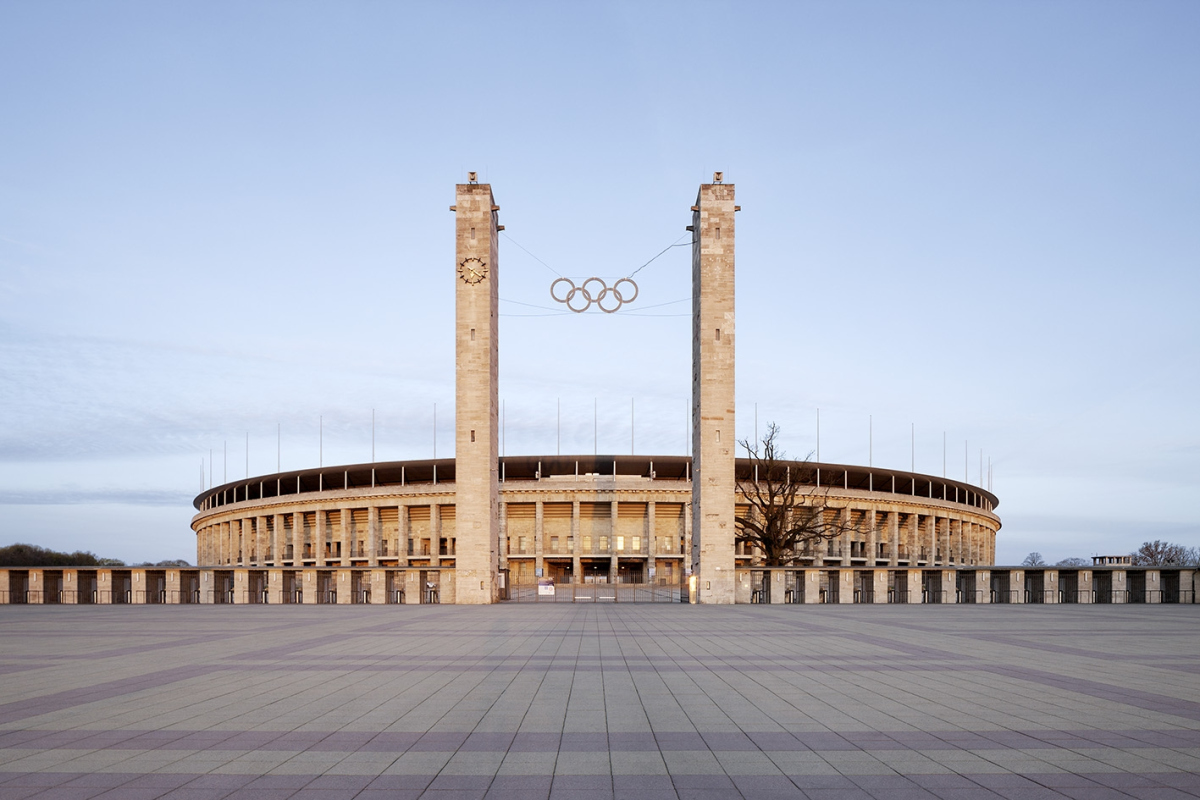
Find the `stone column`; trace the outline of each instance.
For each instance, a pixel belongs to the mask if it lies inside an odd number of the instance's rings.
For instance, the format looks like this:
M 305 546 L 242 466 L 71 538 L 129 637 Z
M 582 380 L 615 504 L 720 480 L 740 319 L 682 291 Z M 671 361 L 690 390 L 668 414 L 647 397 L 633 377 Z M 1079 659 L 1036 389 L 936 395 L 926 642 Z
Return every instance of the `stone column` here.
M 816 569 L 806 569 L 802 571 L 804 585 L 803 583 L 804 603 L 812 605 L 820 603 L 820 570 Z
M 839 604 L 852 604 L 854 599 L 854 585 L 855 571 L 852 569 L 845 568 L 838 571 L 839 579 Z
M 318 570 L 314 568 L 311 568 L 302 570 L 302 600 L 303 604 L 316 604 L 319 602 L 318 597 L 318 587 L 317 576 Z
M 991 603 L 991 574 L 990 570 L 976 570 L 976 589 L 979 590 L 977 602 L 982 603 Z
M 691 560 L 698 577 L 698 602 L 726 604 L 734 603 L 735 475 L 735 312 L 734 291 L 735 253 L 735 185 L 721 183 L 721 173 L 715 174 L 713 184 L 702 184 L 692 210 L 693 300 L 693 370 L 692 413 L 693 437 L 692 470 L 692 508 L 693 526 Z
M 535 579 L 539 574 L 545 576 L 544 565 L 544 506 L 543 501 L 539 500 L 535 502 L 534 552 L 535 558 Z
M 926 528 L 925 544 L 927 548 L 926 557 L 926 566 L 933 566 L 936 562 L 938 534 L 938 519 L 935 513 L 925 518 Z
M 454 603 L 479 604 L 496 602 L 500 543 L 499 527 L 498 324 L 498 209 L 489 184 L 470 183 L 456 186 L 455 215 L 456 257 L 456 432 L 455 445 L 458 554 L 456 560 L 457 586 Z
M 405 604 L 420 604 L 422 601 L 422 595 L 424 588 L 420 580 L 420 571 L 416 569 L 409 569 L 404 572 L 404 592 Z
M 685 571 L 685 577 L 692 574 L 691 557 L 693 550 L 692 538 L 693 524 L 692 507 L 690 505 L 685 508 L 683 516 L 684 520 L 684 536 L 683 549 L 681 553 L 685 558 L 680 560 L 680 565 Z M 675 543 L 673 540 L 672 546 L 674 549 Z
M 212 569 L 200 570 L 200 581 L 199 585 L 200 589 L 200 604 L 211 604 L 214 602 L 215 584 L 215 575 Z
M 380 532 L 381 528 L 379 508 L 372 504 L 368 509 L 368 532 L 366 542 L 368 564 L 373 567 L 378 565 L 378 556 L 380 548 Z M 374 595 L 374 584 L 372 584 L 372 595 Z
M 873 502 L 865 512 L 866 517 L 864 521 L 867 522 L 867 540 L 865 544 L 866 566 L 870 568 L 874 568 L 877 557 L 879 536 L 878 535 L 878 525 L 877 512 Z
M 249 595 L 249 570 L 245 569 L 234 569 L 234 603 L 243 604 L 251 602 Z
M 441 515 L 441 506 L 436 503 L 430 503 L 430 526 L 431 546 L 429 560 L 429 567 L 435 567 L 440 566 L 440 544 L 442 536 Z
M 918 558 L 920 546 L 919 523 L 919 513 L 911 513 L 909 517 L 908 533 L 905 546 L 908 553 L 908 566 L 916 566 Z
M 337 604 L 353 604 L 353 591 L 352 570 L 348 569 L 338 569 L 335 574 Z M 343 545 L 343 553 L 346 553 L 346 545 Z
M 888 582 L 889 570 L 876 568 L 872 570 L 873 574 L 873 603 L 878 604 L 886 604 L 888 601 Z
M 581 560 L 581 550 L 582 544 L 580 530 L 580 504 L 579 500 L 573 500 L 572 507 L 571 532 L 570 536 L 573 570 L 573 583 L 583 583 Z
M 325 553 L 326 545 L 326 514 L 324 510 L 318 508 L 314 514 L 314 524 L 310 536 L 312 549 L 316 566 L 325 566 L 327 562 Z
M 769 571 L 770 587 L 770 604 L 784 604 L 786 601 L 786 572 L 782 569 L 773 569 Z
M 268 602 L 271 604 L 283 604 L 284 600 L 283 581 L 283 573 L 281 569 L 271 569 L 267 571 L 267 580 Z M 282 541 L 278 536 L 278 526 L 276 530 L 277 537 L 276 541 Z M 278 555 L 275 562 L 278 563 Z
M 1093 596 L 1094 584 L 1092 579 L 1093 573 L 1091 570 L 1080 570 L 1078 574 L 1078 590 L 1080 593 L 1075 602 L 1091 604 L 1093 601 Z
M 609 581 L 612 585 L 617 583 L 619 572 L 618 564 L 619 554 L 616 546 L 619 527 L 618 514 L 618 501 L 614 498 L 610 504 L 610 533 L 609 537 L 610 565 Z
M 657 547 L 656 524 L 655 520 L 656 510 L 656 501 L 647 501 L 646 529 L 647 563 L 646 581 L 651 584 L 657 580 L 656 561 Z
M 78 603 L 78 593 L 79 589 L 78 570 L 72 569 L 64 569 L 62 575 L 62 587 L 63 591 L 62 600 L 62 604 L 74 604 Z
M 302 565 L 304 555 L 303 551 L 305 535 L 305 524 L 303 511 L 292 514 L 292 566 L 298 566 Z
M 341 543 L 341 557 L 339 562 L 341 566 L 350 566 L 352 556 L 356 542 L 352 535 L 357 532 L 352 530 L 353 524 L 353 510 L 348 507 L 342 507 L 339 512 L 339 539 Z
M 498 556 L 499 568 L 502 571 L 508 569 L 508 558 L 510 547 L 510 540 L 507 513 L 508 505 L 506 502 L 499 502 L 499 509 L 500 516 L 499 525 L 499 545 L 500 547 Z
M 388 573 L 386 569 L 377 567 L 370 571 L 370 598 L 371 604 L 386 604 L 389 599 L 387 596 L 387 579 Z
M 852 511 L 848 505 L 840 511 L 843 529 L 839 537 L 840 554 L 842 566 L 847 568 L 851 566 L 852 540 L 851 532 L 847 528 L 851 520 Z
M 1018 569 L 1009 570 L 1009 580 L 1010 602 L 1024 604 L 1025 602 L 1025 580 L 1024 569 Z
M 906 585 L 907 595 L 906 602 L 912 604 L 920 604 L 924 602 L 923 589 L 923 574 L 921 569 L 910 569 L 906 571 Z
M 277 513 L 273 515 L 273 526 L 272 535 L 273 539 L 272 548 L 272 564 L 276 566 L 282 565 L 286 551 L 286 517 L 282 514 Z
M 1146 570 L 1146 588 L 1147 596 L 1144 601 L 1147 603 L 1161 603 L 1162 598 L 1161 593 L 1162 587 L 1160 577 L 1161 574 L 1159 570 Z
M 32 604 L 43 604 L 44 600 L 44 591 L 45 587 L 44 570 L 40 569 L 30 569 L 28 572 L 28 588 L 27 603 Z
M 1059 603 L 1059 598 L 1058 593 L 1060 588 L 1059 581 L 1059 572 L 1055 569 L 1046 569 L 1044 573 L 1044 588 L 1046 592 L 1044 603 Z
M 409 538 L 411 537 L 411 529 L 409 507 L 405 505 L 400 505 L 397 510 L 398 522 L 397 526 L 398 530 L 398 564 L 402 567 L 407 567 L 409 564 L 408 547 Z M 407 589 L 405 591 L 407 597 Z
M 889 566 L 895 567 L 898 566 L 899 558 L 900 540 L 899 519 L 898 512 L 894 508 L 888 512 L 888 522 L 889 556 L 888 560 Z
M 165 593 L 164 603 L 169 604 L 179 604 L 181 601 L 181 573 L 179 569 L 167 569 L 164 574 L 164 584 L 163 588 Z
M 254 516 L 253 523 L 255 534 L 255 545 L 254 562 L 259 565 L 265 564 L 269 559 L 269 541 L 267 529 L 266 518 L 262 516 Z

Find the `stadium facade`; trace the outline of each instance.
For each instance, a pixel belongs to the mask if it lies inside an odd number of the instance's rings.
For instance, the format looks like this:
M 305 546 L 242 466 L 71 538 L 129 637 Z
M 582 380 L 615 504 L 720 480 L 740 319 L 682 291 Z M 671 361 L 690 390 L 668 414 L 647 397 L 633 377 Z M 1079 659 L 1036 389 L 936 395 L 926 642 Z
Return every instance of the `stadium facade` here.
M 383 567 L 455 570 L 456 603 L 493 603 L 509 585 L 552 579 L 560 585 L 590 583 L 680 584 L 692 576 L 698 602 L 735 602 L 735 569 L 754 565 L 757 555 L 735 540 L 735 520 L 741 500 L 736 486 L 754 466 L 736 458 L 734 384 L 735 187 L 717 176 L 701 187 L 691 211 L 693 278 L 693 451 L 690 457 L 572 456 L 500 457 L 498 450 L 498 356 L 499 210 L 489 185 L 472 181 L 455 187 L 455 262 L 446 275 L 456 284 L 456 458 L 340 466 L 253 477 L 212 488 L 196 498 L 197 561 L 200 565 L 258 567 Z M 797 566 L 853 568 L 989 565 L 993 562 L 999 521 L 994 494 L 968 484 L 921 474 L 854 466 L 796 462 L 788 474 L 811 485 L 848 531 L 798 554 Z

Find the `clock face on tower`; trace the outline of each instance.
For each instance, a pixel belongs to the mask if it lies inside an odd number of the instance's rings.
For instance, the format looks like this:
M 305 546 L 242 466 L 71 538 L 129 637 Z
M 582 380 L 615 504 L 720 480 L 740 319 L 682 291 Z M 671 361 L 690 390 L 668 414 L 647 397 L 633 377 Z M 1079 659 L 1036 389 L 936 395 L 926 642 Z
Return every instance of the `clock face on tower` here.
M 467 284 L 476 284 L 481 282 L 487 275 L 487 266 L 485 262 L 478 258 L 467 258 L 461 262 L 458 269 L 459 275 Z

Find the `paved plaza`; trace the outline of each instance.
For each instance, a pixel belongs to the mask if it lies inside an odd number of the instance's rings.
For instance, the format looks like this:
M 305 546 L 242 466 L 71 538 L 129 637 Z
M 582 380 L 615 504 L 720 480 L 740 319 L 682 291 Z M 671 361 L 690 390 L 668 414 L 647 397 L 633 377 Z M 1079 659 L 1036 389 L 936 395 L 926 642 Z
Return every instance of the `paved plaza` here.
M 797 606 L 551 605 L 479 607 L 397 606 L 0 606 L 0 800 L 39 798 L 560 798 L 1200 798 L 1200 606 Z

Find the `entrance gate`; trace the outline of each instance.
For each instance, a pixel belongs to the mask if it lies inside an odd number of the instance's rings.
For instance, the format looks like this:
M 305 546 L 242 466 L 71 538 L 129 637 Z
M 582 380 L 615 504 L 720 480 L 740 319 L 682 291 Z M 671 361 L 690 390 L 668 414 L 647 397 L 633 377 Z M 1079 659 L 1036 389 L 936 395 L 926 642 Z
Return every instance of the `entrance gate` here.
M 609 583 L 559 584 L 552 581 L 545 581 L 540 584 L 527 584 L 511 585 L 508 589 L 506 602 L 522 603 L 672 603 L 687 602 L 688 598 L 686 587 L 670 583 Z

